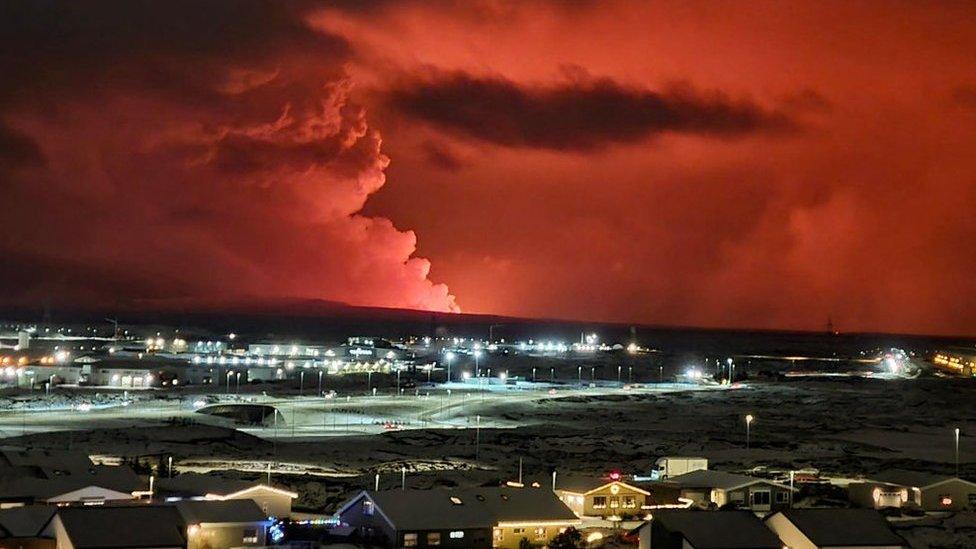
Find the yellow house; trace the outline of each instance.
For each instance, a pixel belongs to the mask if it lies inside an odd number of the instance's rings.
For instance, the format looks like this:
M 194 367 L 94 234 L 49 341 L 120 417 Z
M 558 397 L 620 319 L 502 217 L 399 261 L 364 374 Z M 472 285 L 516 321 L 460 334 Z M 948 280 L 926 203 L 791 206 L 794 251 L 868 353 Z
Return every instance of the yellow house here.
M 555 491 L 558 496 L 577 516 L 599 517 L 612 518 L 643 517 L 649 509 L 665 504 L 677 503 L 677 491 L 668 486 L 652 491 L 646 487 L 641 487 L 623 482 L 619 476 L 602 479 L 586 479 L 572 480 L 558 485 Z

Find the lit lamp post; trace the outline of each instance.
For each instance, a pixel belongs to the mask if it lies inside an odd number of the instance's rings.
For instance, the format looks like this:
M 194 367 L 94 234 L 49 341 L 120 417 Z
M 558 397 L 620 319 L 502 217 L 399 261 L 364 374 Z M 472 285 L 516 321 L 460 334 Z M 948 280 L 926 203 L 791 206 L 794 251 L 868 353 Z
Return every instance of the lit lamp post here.
M 445 355 L 447 366 L 447 382 L 450 383 L 451 381 L 451 363 L 455 357 L 455 353 L 449 350 Z
M 582 366 L 578 366 L 578 383 L 581 387 L 582 385 L 582 381 L 581 376 Z
M 301 396 L 303 395 L 304 375 L 305 371 L 301 371 L 300 374 L 300 390 L 299 395 Z
M 733 381 L 733 360 L 732 358 L 728 358 L 726 362 L 727 362 L 729 375 L 729 384 L 731 385 Z
M 751 414 L 747 414 L 745 417 L 746 425 L 746 441 L 747 451 L 750 447 L 750 430 L 751 424 L 755 417 Z
M 322 386 L 323 372 L 320 368 L 318 374 L 318 395 L 321 396 L 322 394 Z
M 371 377 L 372 371 L 370 370 L 367 371 L 368 381 L 367 392 L 369 393 L 371 390 L 372 389 L 371 384 Z
M 474 356 L 476 364 L 476 372 L 480 372 L 480 360 L 482 353 L 483 352 L 479 349 L 474 350 Z
M 619 385 L 621 383 L 622 367 L 623 366 L 618 365 L 618 369 L 617 367 L 618 373 L 617 380 Z
M 480 415 L 476 415 L 476 420 L 476 461 L 478 460 L 480 452 Z
M 230 392 L 230 385 L 231 381 L 230 381 L 233 374 L 233 372 L 232 371 L 228 371 L 226 375 L 226 386 L 227 384 L 226 392 L 229 396 Z
M 959 427 L 954 429 L 955 441 L 955 476 L 958 477 L 959 475 L 959 451 L 960 431 Z
M 397 392 L 396 396 L 399 396 L 401 390 L 400 389 L 400 379 L 401 373 L 400 369 L 397 369 L 396 376 L 396 382 Z
M 236 371 L 236 393 L 239 394 L 240 392 L 240 381 L 242 372 L 238 371 L 237 373 Z
M 536 379 L 536 367 L 533 367 L 532 370 L 532 381 L 534 382 Z

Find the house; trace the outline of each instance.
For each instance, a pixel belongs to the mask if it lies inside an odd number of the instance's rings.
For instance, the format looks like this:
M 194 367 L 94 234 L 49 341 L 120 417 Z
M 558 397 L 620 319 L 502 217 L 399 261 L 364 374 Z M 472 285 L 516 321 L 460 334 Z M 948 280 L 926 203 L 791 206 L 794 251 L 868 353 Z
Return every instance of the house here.
M 580 525 L 580 519 L 549 490 L 544 488 L 524 488 L 493 487 L 489 488 L 458 489 L 363 491 L 337 510 L 336 519 L 355 528 L 359 537 L 389 547 L 412 547 L 519 548 L 523 539 L 535 545 L 544 545 L 567 527 Z
M 144 484 L 130 467 L 94 465 L 86 454 L 75 452 L 57 452 L 33 450 L 8 450 L 0 451 L 0 509 L 40 503 L 67 504 L 93 504 L 134 499 L 133 493 Z
M 174 506 L 156 505 L 133 505 L 129 506 L 85 506 L 60 508 L 51 520 L 45 533 L 56 540 L 56 549 L 96 549 L 125 548 L 182 549 L 187 547 L 185 524 L 178 510 Z
M 759 512 L 782 509 L 790 506 L 792 489 L 788 486 L 766 479 L 714 470 L 698 470 L 672 477 L 664 483 L 677 487 L 680 491 L 680 496 L 699 504 L 714 504 L 720 508 L 727 505 Z
M 578 517 L 612 517 L 643 516 L 650 508 L 665 504 L 678 504 L 678 492 L 676 488 L 664 484 L 644 485 L 633 484 L 622 481 L 620 475 L 612 474 L 607 478 L 587 478 L 569 479 L 560 483 L 555 491 L 557 495 Z
M 886 519 L 874 509 L 835 509 L 792 509 L 776 512 L 765 519 L 766 526 L 778 536 L 784 546 L 795 549 L 843 548 L 848 549 L 901 549 L 908 546 L 905 540 L 893 532 Z
M 638 528 L 640 549 L 781 549 L 784 545 L 775 534 L 764 526 L 762 522 L 753 513 L 746 511 L 718 511 L 678 510 L 656 510 L 650 519 Z
M 891 470 L 872 475 L 871 480 L 905 488 L 908 492 L 908 500 L 926 511 L 955 511 L 969 509 L 976 509 L 976 483 L 953 476 L 932 474 L 924 472 L 901 470 Z
M 871 509 L 898 508 L 915 505 L 915 501 L 911 497 L 910 488 L 896 484 L 868 480 L 857 482 L 852 482 L 847 487 L 848 499 L 857 506 Z
M 55 540 L 43 532 L 53 517 L 57 509 L 55 506 L 43 505 L 36 506 L 23 506 L 0 510 L 0 547 L 14 549 L 56 549 Z
M 249 500 L 230 501 L 204 501 L 182 502 L 175 504 L 149 504 L 114 506 L 79 506 L 58 508 L 42 534 L 54 539 L 57 549 L 107 549 L 112 548 L 151 549 L 224 549 L 265 545 L 268 521 L 254 502 Z
M 292 504 L 299 494 L 281 488 L 257 482 L 222 478 L 216 475 L 193 473 L 185 473 L 173 478 L 161 479 L 156 484 L 157 493 L 171 502 L 180 499 L 201 499 L 221 501 L 247 499 L 255 501 L 265 515 L 280 518 L 287 518 L 291 516 Z
M 268 517 L 253 500 L 240 499 L 223 501 L 178 501 L 175 506 L 184 521 L 188 549 L 210 549 L 255 546 L 265 546 L 269 524 Z

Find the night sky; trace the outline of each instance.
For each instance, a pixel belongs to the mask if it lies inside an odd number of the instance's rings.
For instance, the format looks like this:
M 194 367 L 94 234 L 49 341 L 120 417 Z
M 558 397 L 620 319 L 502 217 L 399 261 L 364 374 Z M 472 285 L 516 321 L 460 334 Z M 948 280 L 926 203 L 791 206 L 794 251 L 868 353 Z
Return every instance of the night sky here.
M 889 331 L 976 335 L 976 5 L 968 2 L 615 2 L 455 2 L 64 1 L 0 2 L 0 303 L 9 305 L 169 307 L 287 297 L 326 299 L 361 305 L 655 324 L 745 328 L 824 329 L 829 316 L 841 331 Z

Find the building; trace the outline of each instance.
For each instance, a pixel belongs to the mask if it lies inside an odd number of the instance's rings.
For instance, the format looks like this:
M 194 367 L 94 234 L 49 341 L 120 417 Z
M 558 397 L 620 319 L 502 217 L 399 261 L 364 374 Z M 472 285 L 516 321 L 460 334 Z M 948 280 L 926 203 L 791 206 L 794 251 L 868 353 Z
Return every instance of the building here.
M 663 505 L 678 504 L 678 489 L 664 484 L 640 485 L 623 482 L 618 474 L 613 474 L 607 478 L 571 479 L 561 482 L 555 491 L 560 500 L 578 516 L 616 518 L 643 517 L 650 509 Z
M 0 451 L 0 509 L 42 503 L 65 505 L 70 504 L 84 504 L 89 505 L 131 500 L 135 499 L 133 493 L 143 487 L 143 482 L 129 467 L 94 465 L 85 453 L 65 451 L 27 450 L 8 449 Z
M 252 499 L 219 501 L 182 501 L 174 504 L 184 522 L 187 535 L 187 549 L 206 549 L 229 548 L 266 545 L 269 523 L 268 517 Z
M 43 534 L 58 508 L 47 505 L 38 505 L 36 506 L 23 506 L 0 510 L 0 547 L 14 549 L 56 549 L 55 540 Z
M 670 478 L 664 483 L 677 487 L 680 491 L 680 497 L 688 499 L 695 503 L 703 505 L 713 504 L 720 508 L 730 506 L 740 509 L 747 509 L 757 512 L 766 512 L 790 507 L 793 490 L 788 486 L 766 479 L 714 470 L 697 470 Z
M 908 501 L 927 511 L 954 511 L 970 509 L 976 509 L 976 483 L 953 476 L 932 474 L 924 472 L 901 470 L 891 470 L 873 475 L 870 480 L 908 489 Z
M 851 502 L 860 507 L 875 509 L 890 508 L 899 508 L 916 505 L 910 496 L 910 489 L 900 485 L 868 480 L 858 482 L 852 482 L 847 486 L 848 498 Z
M 665 480 L 672 477 L 698 470 L 708 470 L 708 459 L 701 457 L 664 456 L 655 461 L 655 468 L 652 472 L 652 480 Z
M 247 500 L 230 501 L 188 501 L 175 504 L 108 506 L 82 506 L 58 508 L 41 535 L 55 540 L 57 549 L 107 549 L 114 548 L 145 549 L 223 549 L 265 545 L 269 522 L 254 502 Z
M 765 525 L 779 537 L 783 545 L 792 549 L 844 548 L 849 549 L 901 549 L 908 546 L 905 540 L 893 532 L 886 519 L 877 511 L 870 509 L 790 509 L 773 513 L 764 520 Z
M 518 549 L 523 540 L 536 545 L 544 545 L 567 527 L 580 525 L 580 519 L 547 488 L 499 488 L 412 490 L 366 491 L 359 493 L 335 513 L 338 520 L 355 528 L 359 537 L 387 547 L 449 547 Z
M 783 545 L 779 538 L 762 523 L 753 513 L 745 511 L 660 510 L 653 513 L 652 518 L 638 528 L 640 549 L 782 549 Z
M 215 501 L 242 500 L 253 500 L 267 517 L 286 518 L 291 516 L 292 503 L 298 497 L 297 493 L 265 484 L 249 481 L 227 479 L 214 475 L 194 473 L 185 473 L 176 477 L 160 479 L 156 485 L 157 494 L 169 501 L 200 499 Z
M 133 548 L 174 549 L 186 549 L 186 527 L 178 510 L 172 506 L 133 505 L 123 506 L 72 507 L 59 509 L 46 528 L 45 535 L 55 540 L 57 549 Z

